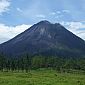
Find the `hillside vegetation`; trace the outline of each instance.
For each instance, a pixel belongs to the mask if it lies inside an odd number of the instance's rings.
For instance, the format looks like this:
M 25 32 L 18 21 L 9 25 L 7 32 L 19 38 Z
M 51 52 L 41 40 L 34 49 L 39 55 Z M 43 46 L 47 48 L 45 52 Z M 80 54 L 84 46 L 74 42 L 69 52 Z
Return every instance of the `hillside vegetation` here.
M 14 72 L 12 71 L 19 71 L 17 72 L 22 71 L 22 72 L 25 71 L 27 72 L 34 69 L 45 68 L 51 68 L 60 72 L 70 72 L 72 70 L 76 70 L 85 71 L 85 60 L 84 56 L 83 58 L 77 57 L 79 58 L 73 57 L 64 57 L 50 56 L 38 56 L 40 55 L 36 56 L 30 56 L 26 55 L 18 58 L 9 58 L 5 56 L 1 55 L 0 56 L 0 70 L 2 71 L 6 71 L 6 72 L 10 71 Z

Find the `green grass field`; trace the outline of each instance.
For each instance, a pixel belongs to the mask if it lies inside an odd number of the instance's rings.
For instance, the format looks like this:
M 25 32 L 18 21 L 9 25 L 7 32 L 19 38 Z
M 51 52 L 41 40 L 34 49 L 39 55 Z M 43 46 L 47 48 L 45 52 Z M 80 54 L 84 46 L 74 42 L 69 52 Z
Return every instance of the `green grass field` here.
M 57 72 L 53 70 L 49 70 L 44 69 L 40 70 L 33 70 L 27 73 L 18 72 L 20 73 L 16 72 L 0 72 L 0 85 L 85 85 L 85 75 L 83 74 L 79 74 L 65 73 L 57 73 Z

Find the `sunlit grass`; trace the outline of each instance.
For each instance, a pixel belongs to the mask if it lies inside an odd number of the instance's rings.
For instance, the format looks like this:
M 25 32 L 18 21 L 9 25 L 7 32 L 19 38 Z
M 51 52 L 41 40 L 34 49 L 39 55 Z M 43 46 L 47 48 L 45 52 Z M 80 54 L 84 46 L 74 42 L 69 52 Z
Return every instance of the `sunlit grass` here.
M 65 73 L 59 73 L 54 70 L 40 69 L 42 70 L 31 70 L 31 71 L 27 73 L 23 72 L 25 73 L 19 72 L 20 73 L 16 72 L 0 72 L 0 85 L 85 85 L 85 75 L 83 74 L 79 74 Z

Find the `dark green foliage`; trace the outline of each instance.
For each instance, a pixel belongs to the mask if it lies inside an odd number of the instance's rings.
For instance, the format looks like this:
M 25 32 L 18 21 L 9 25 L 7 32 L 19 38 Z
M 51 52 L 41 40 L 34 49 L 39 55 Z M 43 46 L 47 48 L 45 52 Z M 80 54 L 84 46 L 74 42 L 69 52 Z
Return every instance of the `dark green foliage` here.
M 65 57 L 60 57 L 54 56 L 56 57 L 52 56 L 43 56 L 39 55 L 33 56 L 26 55 L 19 58 L 13 58 L 9 59 L 5 57 L 3 56 L 5 55 L 0 55 L 0 70 L 3 71 L 8 71 L 6 72 L 11 71 L 18 71 L 19 72 L 20 71 L 25 72 L 23 71 L 27 72 L 31 70 L 30 69 L 46 68 L 51 68 L 56 70 L 60 72 L 70 72 L 72 70 L 81 70 L 85 71 L 85 58 L 73 58 L 69 57 L 71 58 Z
M 1 55 L 0 56 L 0 70 L 3 71 L 3 70 L 6 66 L 6 60 L 3 54 Z

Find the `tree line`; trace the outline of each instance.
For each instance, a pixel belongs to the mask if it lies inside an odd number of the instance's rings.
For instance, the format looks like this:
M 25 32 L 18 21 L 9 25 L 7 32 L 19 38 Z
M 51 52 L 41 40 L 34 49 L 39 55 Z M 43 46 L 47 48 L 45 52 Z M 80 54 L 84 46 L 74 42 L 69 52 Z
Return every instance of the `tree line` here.
M 27 72 L 31 70 L 32 69 L 46 68 L 50 68 L 54 69 L 58 71 L 64 71 L 65 69 L 69 70 L 70 69 L 77 70 L 81 70 L 85 71 L 85 58 L 83 58 L 77 57 L 79 58 L 71 57 L 64 57 L 50 56 L 43 56 L 39 55 L 33 56 L 26 55 L 18 58 L 8 58 L 3 55 L 0 55 L 0 71 L 8 71 L 6 72 L 11 71 L 19 71 L 17 72 L 22 71 L 22 72 L 26 71 Z

